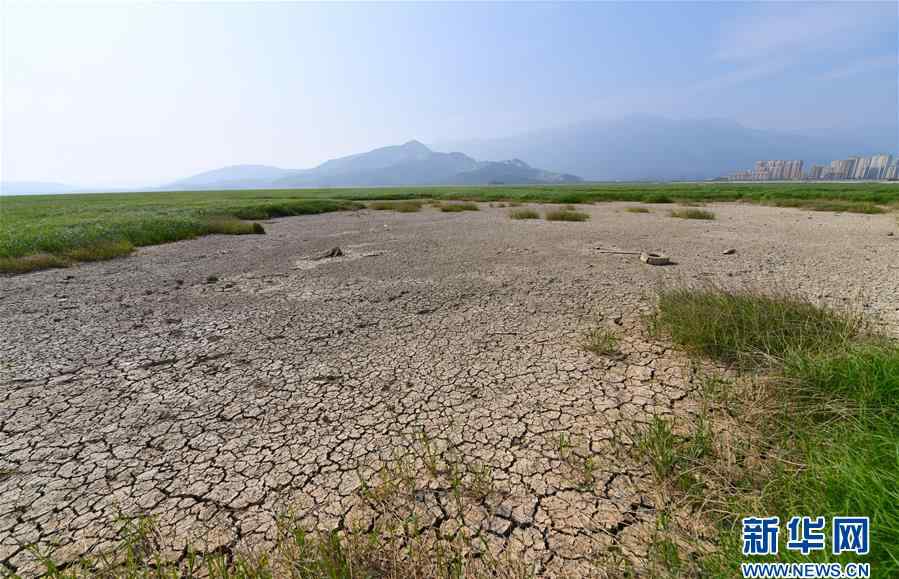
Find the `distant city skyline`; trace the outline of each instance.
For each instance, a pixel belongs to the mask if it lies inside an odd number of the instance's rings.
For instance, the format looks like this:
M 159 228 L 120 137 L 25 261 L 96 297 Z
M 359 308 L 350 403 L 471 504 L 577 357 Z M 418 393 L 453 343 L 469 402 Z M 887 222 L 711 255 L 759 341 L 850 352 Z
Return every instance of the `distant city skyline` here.
M 809 179 L 814 180 L 893 180 L 899 178 L 899 153 L 895 158 L 890 154 L 879 154 L 868 157 L 851 156 L 847 159 L 833 160 L 828 166 L 820 165 L 812 165 L 807 173 L 803 172 L 804 160 L 761 160 L 756 162 L 754 169 L 735 172 L 727 177 L 730 181 L 769 181 Z
M 749 128 L 800 133 L 851 129 L 868 136 L 885 123 L 897 124 L 899 10 L 895 2 L 826 3 L 822 2 L 733 3 L 729 2 L 494 4 L 141 3 L 128 1 L 92 4 L 11 1 L 3 4 L 2 180 L 61 182 L 99 188 L 161 184 L 213 168 L 243 163 L 309 168 L 324 160 L 416 138 L 426 143 L 502 137 L 589 120 L 621 119 L 638 112 L 674 119 L 732 119 Z M 524 160 L 555 171 L 539 158 Z

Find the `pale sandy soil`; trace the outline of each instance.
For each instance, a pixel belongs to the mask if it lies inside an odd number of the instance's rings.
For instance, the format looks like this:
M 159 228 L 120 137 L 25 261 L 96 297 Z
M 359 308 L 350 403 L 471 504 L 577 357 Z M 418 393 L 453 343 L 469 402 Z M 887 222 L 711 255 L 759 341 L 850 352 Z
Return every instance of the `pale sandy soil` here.
M 447 458 L 492 474 L 494 491 L 472 503 L 464 519 L 496 549 L 518 552 L 546 575 L 587 573 L 588 563 L 614 542 L 638 560 L 656 518 L 650 469 L 627 452 L 628 434 L 654 414 L 692 413 L 695 377 L 686 358 L 646 332 L 640 316 L 652 310 L 654 288 L 681 280 L 787 289 L 837 306 L 853 305 L 878 318 L 890 334 L 899 331 L 899 236 L 895 216 L 837 214 L 730 204 L 710 205 L 718 221 L 674 220 L 660 204 L 649 215 L 624 213 L 622 203 L 583 207 L 593 218 L 584 224 L 509 220 L 506 210 L 482 204 L 481 212 L 446 214 L 429 207 L 416 214 L 368 211 L 288 218 L 267 223 L 268 236 L 208 238 L 143 249 L 130 258 L 0 279 L 0 565 L 27 575 L 34 571 L 27 545 L 58 543 L 63 558 L 102 548 L 116 512 L 154 514 L 176 553 L 189 537 L 207 549 L 260 545 L 273 538 L 274 516 L 289 509 L 311 526 L 334 527 L 366 517 L 357 497 L 361 479 L 397 458 L 423 430 Z M 419 499 L 432 515 L 422 523 L 428 532 L 451 533 L 450 498 L 439 482 L 422 480 Z M 620 336 L 621 356 L 595 356 L 578 347 L 585 331 L 600 325 Z M 666 251 L 678 264 L 652 268 L 631 256 L 599 254 L 599 247 Z M 318 261 L 304 258 L 340 245 L 347 257 Z M 582 463 L 593 459 L 594 474 L 584 481 Z M 572 451 L 560 452 L 560 436 L 572 441 Z

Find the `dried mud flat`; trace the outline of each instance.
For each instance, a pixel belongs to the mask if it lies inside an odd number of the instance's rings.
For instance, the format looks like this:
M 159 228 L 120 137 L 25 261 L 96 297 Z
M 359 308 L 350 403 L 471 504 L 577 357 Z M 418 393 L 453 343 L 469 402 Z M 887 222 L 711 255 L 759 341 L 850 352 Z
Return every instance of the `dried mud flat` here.
M 359 499 L 359 484 L 426 437 L 444 456 L 491 474 L 492 487 L 463 514 L 468 527 L 480 530 L 492 549 L 522 556 L 542 575 L 585 575 L 610 544 L 618 544 L 626 556 L 639 559 L 656 522 L 650 469 L 627 451 L 630 435 L 653 415 L 694 413 L 695 381 L 688 358 L 646 332 L 641 316 L 653 310 L 652 291 L 660 283 L 682 279 L 788 289 L 837 305 L 857 304 L 895 335 L 899 329 L 899 244 L 895 216 L 835 214 L 732 204 L 711 205 L 716 222 L 671 219 L 666 206 L 652 206 L 652 214 L 627 214 L 620 203 L 581 207 L 593 217 L 585 224 L 510 220 L 507 211 L 482 204 L 480 212 L 442 213 L 430 208 L 411 214 L 367 211 L 287 218 L 266 223 L 267 236 L 214 237 L 142 249 L 131 258 L 0 279 L 0 565 L 28 576 L 37 569 L 28 545 L 57 545 L 57 557 L 75 557 L 108 546 L 117 512 L 153 514 L 176 558 L 188 539 L 208 550 L 253 547 L 274 539 L 276 516 L 289 510 L 310 527 L 339 528 L 363 521 L 369 513 Z M 416 498 L 430 515 L 420 522 L 427 532 L 445 536 L 455 531 L 449 493 L 417 466 L 422 478 Z M 598 325 L 619 335 L 620 356 L 598 356 L 581 350 L 582 335 Z M 678 264 L 662 268 L 644 265 L 634 256 L 598 253 L 596 247 L 664 251 Z M 336 245 L 347 254 L 341 258 L 309 260 Z

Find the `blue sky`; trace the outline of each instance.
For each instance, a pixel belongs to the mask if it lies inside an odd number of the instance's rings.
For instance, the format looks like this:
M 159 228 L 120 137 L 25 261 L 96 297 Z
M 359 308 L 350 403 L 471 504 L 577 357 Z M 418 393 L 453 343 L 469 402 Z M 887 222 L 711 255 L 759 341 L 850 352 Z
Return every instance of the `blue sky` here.
M 119 3 L 96 4 L 5 2 L 2 11 L 2 179 L 64 182 L 92 186 L 132 186 L 158 184 L 226 164 L 255 163 L 294 168 L 312 166 L 326 159 L 415 138 L 428 142 L 499 136 L 591 119 L 646 113 L 678 118 L 727 117 L 757 128 L 798 130 L 856 127 L 898 122 L 897 3 L 711 3 L 473 4 Z

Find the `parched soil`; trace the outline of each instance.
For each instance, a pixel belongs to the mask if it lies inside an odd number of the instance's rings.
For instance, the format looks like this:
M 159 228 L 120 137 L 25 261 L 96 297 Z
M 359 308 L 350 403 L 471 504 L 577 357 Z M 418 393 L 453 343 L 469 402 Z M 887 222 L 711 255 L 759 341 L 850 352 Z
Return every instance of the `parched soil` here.
M 899 236 L 895 216 L 821 213 L 738 204 L 709 205 L 717 221 L 671 219 L 668 206 L 651 206 L 652 214 L 626 214 L 623 203 L 578 207 L 592 216 L 584 223 L 511 220 L 507 210 L 481 204 L 481 211 L 464 213 L 363 211 L 287 218 L 266 223 L 267 236 L 215 236 L 140 250 L 130 258 L 0 279 L 0 565 L 28 576 L 37 569 L 28 545 L 55 546 L 58 559 L 72 558 L 109 545 L 116 513 L 155 515 L 175 558 L 188 540 L 209 550 L 251 548 L 273 540 L 276 516 L 290 510 L 310 527 L 342 529 L 365 518 L 358 490 L 424 437 L 453 461 L 491 473 L 492 489 L 475 500 L 464 520 L 495 549 L 526 558 L 542 575 L 583 574 L 616 543 L 627 557 L 639 560 L 655 525 L 654 482 L 648 466 L 628 450 L 634 431 L 653 416 L 694 412 L 694 373 L 687 358 L 647 332 L 641 316 L 653 310 L 653 291 L 661 283 L 685 280 L 797 291 L 830 304 L 857 307 L 874 316 L 894 335 L 899 327 Z M 448 492 L 424 478 L 416 498 L 429 508 L 424 532 L 453 533 Z M 619 336 L 619 355 L 595 355 L 580 347 L 585 333 L 599 326 Z M 596 247 L 665 252 L 677 265 L 653 268 L 635 256 L 599 253 Z M 312 260 L 338 245 L 344 256 Z

